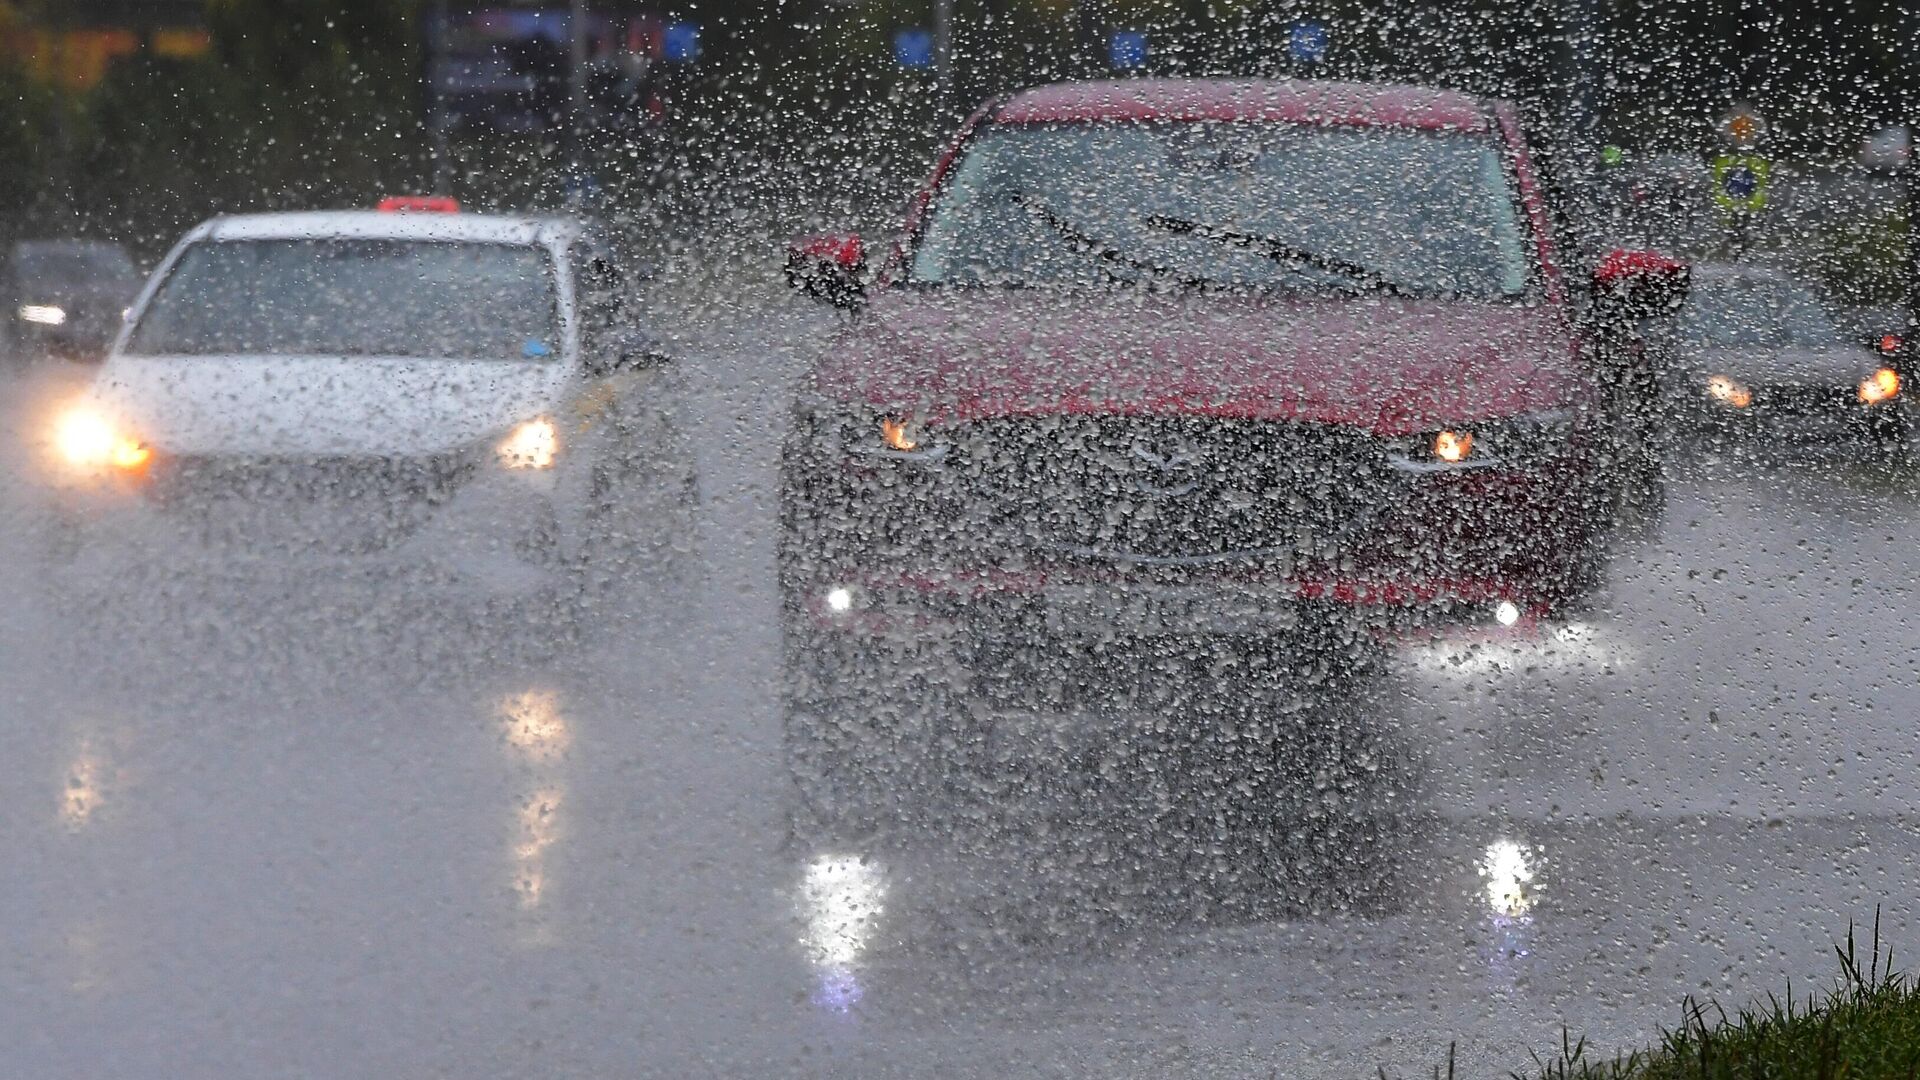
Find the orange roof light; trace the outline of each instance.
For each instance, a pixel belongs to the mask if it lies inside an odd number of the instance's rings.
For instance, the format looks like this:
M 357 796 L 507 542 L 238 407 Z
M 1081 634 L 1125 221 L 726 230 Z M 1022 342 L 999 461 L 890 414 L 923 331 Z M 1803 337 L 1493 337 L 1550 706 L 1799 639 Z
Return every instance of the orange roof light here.
M 416 212 L 453 214 L 460 212 L 460 205 L 456 199 L 446 196 L 405 195 L 384 197 L 377 205 L 378 212 Z

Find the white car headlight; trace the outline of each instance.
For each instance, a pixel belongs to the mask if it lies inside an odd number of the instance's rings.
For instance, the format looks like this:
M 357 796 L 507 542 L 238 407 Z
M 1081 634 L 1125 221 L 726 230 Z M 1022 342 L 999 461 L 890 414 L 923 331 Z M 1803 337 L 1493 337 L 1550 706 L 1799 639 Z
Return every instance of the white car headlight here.
M 65 309 L 56 305 L 23 304 L 18 309 L 18 317 L 25 322 L 49 326 L 62 326 L 67 320 L 68 316 Z
M 551 420 L 542 418 L 521 423 L 497 446 L 496 452 L 501 464 L 508 469 L 544 469 L 552 467 L 557 457 L 559 446 L 557 429 Z
M 81 468 L 95 468 L 108 465 L 125 470 L 139 469 L 150 461 L 153 451 L 138 440 L 119 430 L 101 413 L 86 406 L 75 406 L 60 415 L 54 426 L 54 445 L 61 458 L 71 465 Z

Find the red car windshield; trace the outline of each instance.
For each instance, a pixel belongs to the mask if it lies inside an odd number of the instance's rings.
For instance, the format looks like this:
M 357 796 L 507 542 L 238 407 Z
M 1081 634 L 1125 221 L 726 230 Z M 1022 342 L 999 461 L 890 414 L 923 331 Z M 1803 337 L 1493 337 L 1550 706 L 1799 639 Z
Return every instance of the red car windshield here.
M 972 143 L 942 192 L 909 266 L 909 279 L 929 284 L 1090 286 L 1152 281 L 1310 292 L 1384 291 L 1399 294 L 1497 299 L 1525 295 L 1535 275 L 1523 218 L 1497 143 L 1489 135 L 1262 123 L 1162 122 L 1013 125 L 986 128 Z

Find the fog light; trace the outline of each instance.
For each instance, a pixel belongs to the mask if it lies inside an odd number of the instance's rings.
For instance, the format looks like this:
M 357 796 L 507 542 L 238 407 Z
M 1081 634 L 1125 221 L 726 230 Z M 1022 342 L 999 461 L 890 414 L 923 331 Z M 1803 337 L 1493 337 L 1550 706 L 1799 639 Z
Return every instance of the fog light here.
M 1496 622 L 1502 626 L 1513 626 L 1519 621 L 1521 614 L 1519 607 L 1513 602 L 1509 600 L 1501 600 L 1494 606 L 1493 613 Z
M 1877 404 L 1893 398 L 1900 392 L 1901 381 L 1897 372 L 1890 368 L 1883 367 L 1859 383 L 1857 389 L 1858 399 L 1865 404 Z
M 852 590 L 844 586 L 836 586 L 827 590 L 824 597 L 827 608 L 834 613 L 844 613 L 849 611 L 853 608 L 854 596 Z

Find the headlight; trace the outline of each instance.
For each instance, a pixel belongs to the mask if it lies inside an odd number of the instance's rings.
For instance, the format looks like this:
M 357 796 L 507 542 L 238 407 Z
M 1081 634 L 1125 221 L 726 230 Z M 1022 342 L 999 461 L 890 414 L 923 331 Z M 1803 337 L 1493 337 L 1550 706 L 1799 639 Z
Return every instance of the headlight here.
M 1752 403 L 1752 391 L 1743 384 L 1725 375 L 1713 375 L 1707 380 L 1706 389 L 1708 396 L 1721 403 L 1734 408 L 1746 408 Z
M 1458 463 L 1467 459 L 1472 451 L 1474 440 L 1471 432 L 1464 431 L 1444 430 L 1435 435 L 1432 447 L 1433 457 L 1446 463 Z
M 77 467 L 90 468 L 108 465 L 125 470 L 134 470 L 146 465 L 152 457 L 151 449 L 132 437 L 119 431 L 101 414 L 87 407 L 81 406 L 70 409 L 60 417 L 55 426 L 54 439 L 56 449 L 67 462 Z
M 1858 399 L 1865 404 L 1878 404 L 1893 398 L 1900 392 L 1901 380 L 1897 372 L 1890 368 L 1883 367 L 1859 383 L 1857 389 Z
M 51 326 L 62 326 L 67 320 L 67 313 L 64 308 L 54 305 L 45 305 L 25 304 L 18 308 L 18 317 L 25 322 Z
M 497 447 L 497 454 L 501 464 L 508 469 L 548 469 L 554 464 L 558 449 L 557 429 L 551 421 L 543 418 L 525 422 L 514 429 Z
M 1566 452 L 1573 438 L 1574 412 L 1558 409 L 1476 422 L 1471 428 L 1459 427 L 1394 440 L 1388 447 L 1388 462 L 1403 472 L 1440 472 L 1489 467 L 1526 468 L 1529 464 L 1551 459 Z
M 928 463 L 939 461 L 947 455 L 950 447 L 927 431 L 921 420 L 911 416 L 896 415 L 868 416 L 864 417 L 850 417 L 841 426 L 839 438 L 843 451 L 856 456 L 879 457 Z

